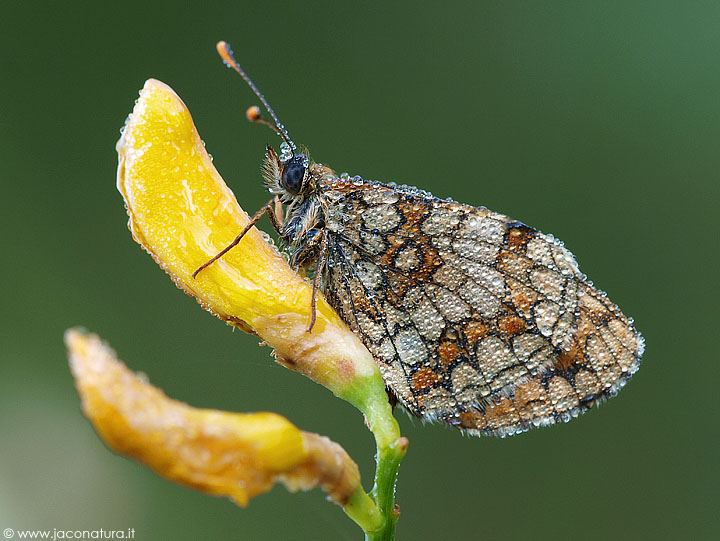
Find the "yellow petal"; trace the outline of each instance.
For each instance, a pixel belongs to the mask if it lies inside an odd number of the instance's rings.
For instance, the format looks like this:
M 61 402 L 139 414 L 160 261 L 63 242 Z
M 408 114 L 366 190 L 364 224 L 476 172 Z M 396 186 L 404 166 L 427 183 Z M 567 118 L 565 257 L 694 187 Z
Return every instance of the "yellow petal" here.
M 357 466 L 340 446 L 324 437 L 301 431 L 284 418 L 272 413 L 241 414 L 194 408 L 169 398 L 164 393 L 130 371 L 96 335 L 89 335 L 76 330 L 70 330 L 65 333 L 71 367 L 82 402 L 84 412 L 108 446 L 120 453 L 135 458 L 168 479 L 214 495 L 227 495 L 243 506 L 253 497 L 270 489 L 276 481 L 282 481 L 291 489 L 323 487 L 337 503 L 344 504 L 352 498 L 363 497 Z
M 289 367 L 307 375 L 342 396 L 344 385 L 358 377 L 379 378 L 379 373 L 372 357 L 356 336 L 351 333 L 320 294 L 317 299 L 317 320 L 311 334 L 306 332 L 310 319 L 312 287 L 297 275 L 254 227 L 236 247 L 193 279 L 191 273 L 229 244 L 248 222 L 248 217 L 213 166 L 185 105 L 167 85 L 152 79 L 146 82 L 117 147 L 119 156 L 118 188 L 124 197 L 130 218 L 129 223 L 134 237 L 172 277 L 178 286 L 197 298 L 203 306 L 225 320 L 260 335 Z

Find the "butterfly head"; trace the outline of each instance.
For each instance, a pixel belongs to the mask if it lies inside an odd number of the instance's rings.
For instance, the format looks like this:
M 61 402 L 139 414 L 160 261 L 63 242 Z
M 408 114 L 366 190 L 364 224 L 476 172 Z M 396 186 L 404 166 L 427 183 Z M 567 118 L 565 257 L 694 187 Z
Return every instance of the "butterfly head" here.
M 266 153 L 263 170 L 266 186 L 271 193 L 279 195 L 282 201 L 287 203 L 295 199 L 307 196 L 314 190 L 314 183 L 312 179 L 312 168 L 306 154 L 298 152 L 294 153 L 284 153 L 281 157 L 269 144 L 266 149 Z

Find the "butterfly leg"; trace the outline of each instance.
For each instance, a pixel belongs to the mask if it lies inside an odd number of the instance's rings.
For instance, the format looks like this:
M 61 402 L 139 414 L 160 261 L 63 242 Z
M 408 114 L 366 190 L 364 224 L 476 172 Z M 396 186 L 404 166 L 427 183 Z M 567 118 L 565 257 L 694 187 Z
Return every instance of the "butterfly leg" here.
M 268 213 L 273 226 L 277 232 L 281 232 L 281 229 L 284 224 L 284 215 L 283 210 L 282 203 L 279 196 L 275 196 L 274 200 L 273 198 L 274 209 L 273 213 Z
M 240 233 L 230 244 L 208 261 L 193 272 L 192 277 L 196 278 L 201 271 L 206 268 L 219 259 L 225 254 L 239 243 L 244 236 L 259 220 L 265 213 L 267 213 L 274 228 L 279 232 L 282 225 L 281 219 L 276 214 L 279 201 L 277 196 L 266 204 L 259 210 L 254 215 Z
M 320 238 L 319 242 L 320 244 L 318 258 L 314 275 L 311 302 L 311 320 L 308 328 L 306 332 L 310 333 L 311 332 L 316 320 L 316 301 L 321 271 L 322 266 L 324 262 L 327 243 L 326 242 L 326 237 L 325 232 L 320 232 L 313 240 Z

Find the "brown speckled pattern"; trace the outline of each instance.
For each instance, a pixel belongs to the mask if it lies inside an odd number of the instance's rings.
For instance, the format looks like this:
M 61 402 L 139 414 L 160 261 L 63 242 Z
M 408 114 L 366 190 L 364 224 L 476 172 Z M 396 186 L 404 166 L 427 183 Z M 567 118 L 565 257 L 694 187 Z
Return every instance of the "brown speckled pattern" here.
M 413 415 L 440 421 L 475 434 L 511 435 L 536 426 L 569 420 L 604 399 L 614 395 L 638 368 L 644 340 L 618 308 L 581 273 L 573 256 L 558 240 L 499 213 L 437 198 L 417 188 L 381 184 L 356 178 L 337 177 L 327 168 L 315 164 L 309 169 L 312 191 L 305 199 L 313 199 L 313 218 L 304 220 L 306 231 L 313 229 L 325 237 L 320 287 L 328 300 L 374 355 L 387 385 L 401 405 Z M 312 270 L 318 261 L 318 250 L 304 250 L 308 237 L 285 238 L 294 254 L 303 253 L 297 266 Z M 291 212 L 285 219 L 300 218 Z

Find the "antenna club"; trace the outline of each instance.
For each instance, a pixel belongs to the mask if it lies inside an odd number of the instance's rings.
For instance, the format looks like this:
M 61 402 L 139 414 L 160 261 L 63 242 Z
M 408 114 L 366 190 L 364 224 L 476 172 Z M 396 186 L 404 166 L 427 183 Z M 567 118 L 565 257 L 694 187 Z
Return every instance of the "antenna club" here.
M 227 67 L 232 68 L 232 64 L 233 54 L 231 50 L 229 45 L 224 41 L 220 41 L 216 44 L 216 48 L 218 53 Z
M 256 105 L 248 107 L 245 114 L 248 121 L 253 122 L 257 122 L 261 117 L 261 109 Z

